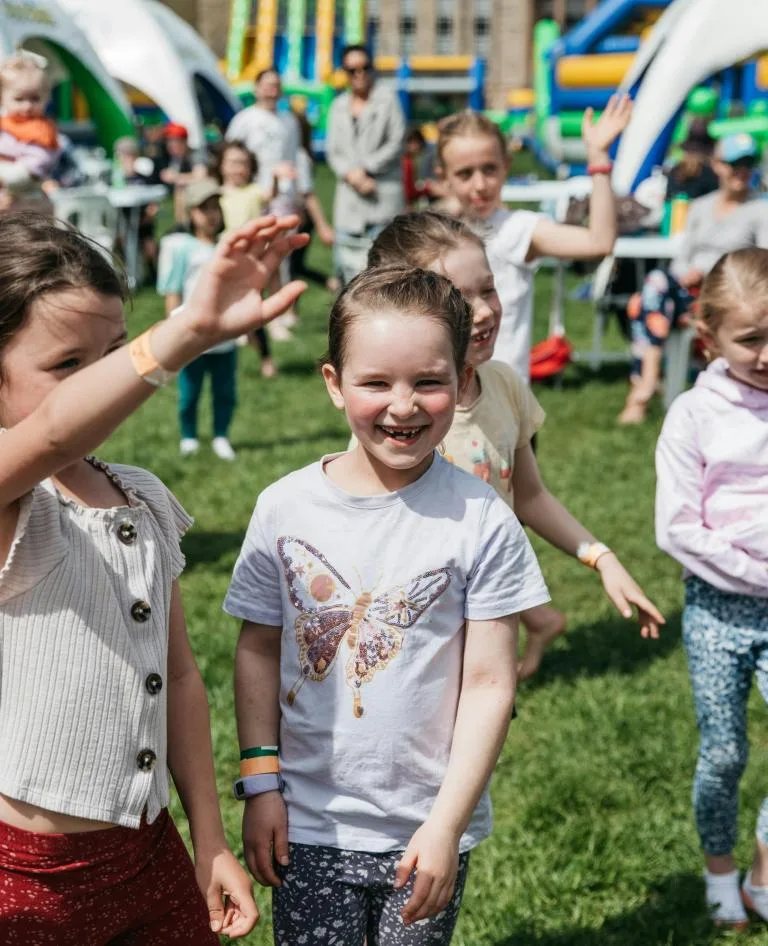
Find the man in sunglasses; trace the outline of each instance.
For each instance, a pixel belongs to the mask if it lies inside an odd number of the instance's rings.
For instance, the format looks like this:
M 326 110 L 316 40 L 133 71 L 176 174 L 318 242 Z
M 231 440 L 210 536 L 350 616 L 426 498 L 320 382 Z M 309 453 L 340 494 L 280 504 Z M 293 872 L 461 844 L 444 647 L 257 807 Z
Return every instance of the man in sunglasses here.
M 754 185 L 759 154 L 755 140 L 747 134 L 735 134 L 719 139 L 711 165 L 718 179 L 718 189 L 691 202 L 679 250 L 669 269 L 655 269 L 648 274 L 640 291 L 630 302 L 628 310 L 632 335 L 632 385 L 619 421 L 626 424 L 640 423 L 645 419 L 647 405 L 656 392 L 661 371 L 664 345 L 671 331 L 683 320 L 691 317 L 701 284 L 707 274 L 724 254 L 748 246 L 768 247 L 768 204 Z
M 334 212 L 337 266 L 345 284 L 365 267 L 368 251 L 377 235 L 390 220 L 405 208 L 400 164 L 406 128 L 405 120 L 395 90 L 376 83 L 371 56 L 362 45 L 349 45 L 342 52 L 342 65 L 350 87 L 332 103 L 328 119 L 326 143 L 327 160 L 337 178 Z

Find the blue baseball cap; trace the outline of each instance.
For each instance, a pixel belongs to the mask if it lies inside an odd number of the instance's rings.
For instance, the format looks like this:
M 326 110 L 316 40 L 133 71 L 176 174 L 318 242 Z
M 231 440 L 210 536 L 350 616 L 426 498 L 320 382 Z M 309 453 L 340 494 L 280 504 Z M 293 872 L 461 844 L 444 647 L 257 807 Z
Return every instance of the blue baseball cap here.
M 747 159 L 757 160 L 758 150 L 755 140 L 747 132 L 725 136 L 718 142 L 716 150 L 716 157 L 722 161 L 731 164 Z

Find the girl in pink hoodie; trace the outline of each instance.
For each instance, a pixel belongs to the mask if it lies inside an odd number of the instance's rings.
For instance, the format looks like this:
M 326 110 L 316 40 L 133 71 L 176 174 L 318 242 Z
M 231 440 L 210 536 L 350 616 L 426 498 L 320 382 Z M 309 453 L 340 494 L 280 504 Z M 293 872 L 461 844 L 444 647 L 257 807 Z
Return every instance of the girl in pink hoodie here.
M 749 922 L 743 904 L 768 921 L 768 798 L 763 802 L 757 823 L 755 856 L 739 893 L 739 873 L 732 853 L 737 841 L 738 784 L 747 762 L 746 708 L 753 676 L 768 702 L 768 249 L 748 248 L 724 255 L 705 280 L 700 301 L 700 329 L 715 358 L 693 388 L 676 399 L 667 416 L 657 448 L 656 534 L 659 546 L 684 566 L 686 582 L 683 631 L 701 740 L 693 793 L 696 823 L 704 852 L 707 902 L 718 925 L 742 928 Z

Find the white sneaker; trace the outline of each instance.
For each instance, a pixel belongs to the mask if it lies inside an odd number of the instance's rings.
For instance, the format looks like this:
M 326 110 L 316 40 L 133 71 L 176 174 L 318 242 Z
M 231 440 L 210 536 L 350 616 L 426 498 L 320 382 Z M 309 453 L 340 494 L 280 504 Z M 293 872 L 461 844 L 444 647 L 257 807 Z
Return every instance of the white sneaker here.
M 705 869 L 704 876 L 706 887 L 706 900 L 712 919 L 716 926 L 738 929 L 743 929 L 747 927 L 749 922 L 742 900 L 739 888 L 739 871 L 735 870 L 725 874 L 713 874 Z
M 742 897 L 746 906 L 763 920 L 768 921 L 768 886 L 757 886 L 752 883 L 752 870 L 747 872 L 742 885 Z
M 190 456 L 195 454 L 199 451 L 200 445 L 199 441 L 194 438 L 183 438 L 180 443 L 180 454 L 183 456 Z
M 267 330 L 272 340 L 277 341 L 287 341 L 292 339 L 293 335 L 289 328 L 284 323 L 280 317 L 267 324 Z
M 220 459 L 228 461 L 233 461 L 236 456 L 235 452 L 229 441 L 226 437 L 215 437 L 212 442 L 212 447 L 213 451 Z

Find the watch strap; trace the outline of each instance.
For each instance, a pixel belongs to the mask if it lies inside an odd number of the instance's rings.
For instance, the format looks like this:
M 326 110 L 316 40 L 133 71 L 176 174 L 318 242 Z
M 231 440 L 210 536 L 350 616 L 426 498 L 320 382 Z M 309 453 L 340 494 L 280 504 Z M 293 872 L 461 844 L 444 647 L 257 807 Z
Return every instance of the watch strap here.
M 279 773 L 251 775 L 236 779 L 233 785 L 233 794 L 236 800 L 245 800 L 272 791 L 284 792 L 285 782 Z

